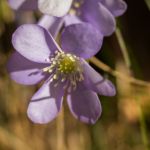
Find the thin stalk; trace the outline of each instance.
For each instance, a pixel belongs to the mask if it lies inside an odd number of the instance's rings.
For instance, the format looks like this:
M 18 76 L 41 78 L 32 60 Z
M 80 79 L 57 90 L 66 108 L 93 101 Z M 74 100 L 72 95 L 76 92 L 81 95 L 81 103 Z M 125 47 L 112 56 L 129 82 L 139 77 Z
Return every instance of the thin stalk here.
M 119 46 L 119 50 L 117 47 L 116 50 L 119 51 L 120 49 L 119 55 L 121 51 L 121 56 L 123 58 L 126 68 L 127 66 L 128 72 L 129 70 L 128 74 L 124 74 L 118 71 L 113 69 L 107 65 L 105 64 L 95 57 L 91 58 L 90 61 L 91 62 L 98 67 L 109 73 L 117 78 L 119 78 L 125 80 L 127 82 L 138 85 L 143 86 L 150 87 L 150 83 L 148 82 L 143 81 L 135 78 L 131 76 L 130 71 L 131 73 L 131 63 L 129 55 L 127 49 L 126 45 L 121 32 L 119 28 L 118 28 L 116 32 L 117 42 Z M 145 147 L 145 150 L 150 150 L 148 138 L 146 126 L 144 115 L 141 107 L 139 103 L 139 119 L 141 131 L 141 135 L 143 143 Z
M 128 68 L 131 68 L 131 63 L 129 55 L 127 49 L 125 42 L 123 38 L 123 36 L 119 28 L 117 28 L 115 33 L 118 41 L 119 47 L 120 45 L 120 50 L 121 52 L 126 65 Z
M 65 133 L 65 124 L 64 117 L 65 111 L 64 113 L 64 109 L 63 107 L 57 119 L 57 125 L 56 123 L 57 129 L 57 150 L 67 150 L 67 148 L 65 138 L 66 138 Z
M 140 103 L 139 105 L 139 101 L 136 101 L 138 104 L 139 118 L 141 133 L 142 140 L 145 147 L 145 150 L 150 150 L 149 147 L 148 137 L 147 132 L 145 120 L 143 112 Z M 119 45 L 120 45 L 120 49 L 122 52 L 122 54 L 124 58 L 125 63 L 130 73 L 131 69 L 130 71 L 131 64 L 129 55 L 127 49 L 126 45 L 121 32 L 119 28 L 118 28 L 116 32 L 117 37 Z
M 92 63 L 97 67 L 108 73 L 117 78 L 123 79 L 127 82 L 131 82 L 129 83 L 141 86 L 150 87 L 150 83 L 142 80 L 137 79 L 131 76 L 128 76 L 122 73 L 117 70 L 112 69 L 111 67 L 106 64 L 95 57 L 91 57 L 89 61 Z
M 131 63 L 129 55 L 127 49 L 125 41 L 123 38 L 122 34 L 120 29 L 118 28 L 116 32 L 117 40 L 118 38 L 118 43 L 120 47 L 120 52 L 121 50 L 125 63 L 125 64 L 129 72 L 129 76 L 131 71 L 131 70 L 130 66 L 131 68 Z M 139 119 L 141 131 L 141 135 L 142 139 L 145 149 L 146 150 L 150 150 L 149 147 L 148 137 L 147 132 L 145 120 L 143 112 L 140 103 L 139 105 L 139 101 L 135 101 L 138 103 L 139 117 Z M 142 83 L 144 82 L 139 82 Z
M 140 125 L 141 135 L 143 143 L 145 147 L 145 150 L 150 150 L 148 138 L 147 132 L 148 134 L 147 129 L 144 116 L 142 109 L 139 103 L 138 104 L 139 117 L 140 121 L 139 119 Z

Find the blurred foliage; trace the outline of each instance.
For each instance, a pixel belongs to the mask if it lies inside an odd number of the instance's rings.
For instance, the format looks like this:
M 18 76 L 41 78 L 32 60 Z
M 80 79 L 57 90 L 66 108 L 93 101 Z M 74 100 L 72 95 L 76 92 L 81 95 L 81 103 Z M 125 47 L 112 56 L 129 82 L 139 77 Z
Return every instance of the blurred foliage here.
M 132 84 L 129 82 L 116 76 L 110 76 L 108 71 L 104 73 L 98 66 L 91 64 L 97 71 L 106 75 L 116 83 L 117 94 L 114 98 L 100 97 L 103 108 L 103 114 L 96 124 L 92 126 L 84 124 L 73 118 L 65 104 L 64 109 L 59 115 L 59 117 L 52 122 L 46 125 L 35 125 L 29 121 L 26 115 L 26 110 L 28 105 L 28 101 L 33 94 L 39 87 L 29 87 L 16 84 L 10 79 L 6 69 L 7 60 L 9 59 L 9 55 L 12 53 L 13 49 L 11 45 L 11 35 L 18 25 L 27 22 L 35 22 L 35 14 L 30 12 L 24 13 L 16 13 L 9 8 L 6 0 L 0 0 L 0 150 L 111 150 L 149 150 L 150 128 L 150 86 L 143 86 L 136 84 Z M 126 0 L 128 4 L 128 9 L 125 15 L 118 19 L 118 26 L 123 36 L 123 39 L 126 45 L 128 57 L 131 62 L 131 66 L 127 65 L 118 42 L 119 40 L 115 33 L 111 37 L 105 38 L 103 47 L 100 53 L 96 57 L 115 70 L 116 70 L 127 76 L 137 77 L 148 82 L 150 79 L 150 71 L 149 67 L 150 61 L 149 57 L 150 55 L 150 14 L 147 5 L 150 1 L 136 0 L 137 1 Z
M 146 3 L 150 11 L 150 0 L 145 0 Z

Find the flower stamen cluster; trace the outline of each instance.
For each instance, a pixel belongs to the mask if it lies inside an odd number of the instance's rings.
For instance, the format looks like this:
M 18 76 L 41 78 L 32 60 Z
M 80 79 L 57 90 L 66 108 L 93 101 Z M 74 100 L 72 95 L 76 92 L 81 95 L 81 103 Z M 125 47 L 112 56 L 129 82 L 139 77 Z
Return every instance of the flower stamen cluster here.
M 51 65 L 43 69 L 44 72 L 47 72 L 51 74 L 50 78 L 50 82 L 56 81 L 55 82 L 55 86 L 57 86 L 60 82 L 60 81 L 65 83 L 64 85 L 64 89 L 66 89 L 66 87 L 69 91 L 71 90 L 75 90 L 77 86 L 77 83 L 82 81 L 84 80 L 83 73 L 82 64 L 80 58 L 72 54 L 63 52 L 64 51 L 57 51 L 56 50 L 55 55 L 51 56 L 50 61 L 50 63 Z

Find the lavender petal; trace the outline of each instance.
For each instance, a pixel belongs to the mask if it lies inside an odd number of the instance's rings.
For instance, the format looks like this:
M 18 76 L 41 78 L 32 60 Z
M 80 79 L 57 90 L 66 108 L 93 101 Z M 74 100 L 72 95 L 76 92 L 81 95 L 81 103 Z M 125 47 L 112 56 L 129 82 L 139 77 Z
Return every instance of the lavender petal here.
M 8 72 L 10 73 L 10 77 L 18 83 L 26 85 L 31 85 L 36 84 L 42 80 L 44 77 L 45 79 L 46 74 L 44 73 L 43 73 L 42 69 L 48 65 L 49 64 L 43 64 L 37 63 L 30 61 L 29 60 L 25 58 L 17 52 L 16 52 L 14 53 L 13 53 L 7 65 Z
M 103 5 L 99 2 L 93 2 L 93 0 L 86 0 L 83 5 L 81 9 L 81 19 L 82 17 L 83 21 L 85 21 L 90 23 L 98 29 L 103 35 L 108 36 L 112 34 L 115 30 L 116 22 L 115 24 L 115 19 L 114 17 L 108 9 Z
M 64 22 L 65 26 L 69 26 L 69 25 L 82 23 L 81 19 L 77 16 L 75 15 L 69 15 L 69 14 L 64 17 Z
M 59 85 L 56 87 L 54 87 L 54 85 L 48 81 L 49 82 L 45 82 L 43 86 L 39 89 L 31 99 L 31 100 L 28 107 L 27 114 L 31 121 L 35 123 L 44 124 L 49 122 L 56 118 L 62 106 L 62 103 L 64 91 L 62 89 L 60 85 Z
M 32 10 L 37 9 L 37 0 L 8 0 L 9 5 L 10 3 L 11 8 L 12 8 L 16 10 Z
M 42 27 L 41 27 L 37 25 L 31 24 L 27 24 L 20 26 L 14 33 L 12 38 L 12 42 L 15 49 L 22 55 L 28 59 L 35 62 L 42 63 L 47 63 L 47 61 L 46 61 L 49 57 L 50 55 L 54 53 L 54 52 L 57 48 L 53 41 L 52 37 L 50 35 L 47 30 Z
M 82 87 L 78 87 L 77 89 L 70 94 L 68 95 L 67 100 L 69 108 L 75 118 L 80 120 L 81 121 L 86 123 L 93 124 L 97 121 L 101 114 L 102 110 L 100 102 L 98 97 L 96 93 L 88 90 L 84 90 L 84 88 Z
M 51 35 L 55 38 L 56 38 L 60 30 L 63 25 L 64 20 L 63 17 L 61 18 L 56 17 L 47 15 L 45 15 L 39 20 L 38 25 L 39 25 L 50 31 Z
M 42 13 L 54 16 L 61 17 L 65 15 L 66 15 L 70 8 L 72 3 L 72 0 L 38 0 L 38 6 L 41 12 L 44 12 Z
M 100 94 L 101 95 L 109 96 L 113 96 L 117 93 L 116 92 L 114 85 L 109 80 L 105 79 L 98 73 L 86 62 L 85 61 L 83 66 L 84 68 L 84 82 L 87 88 L 89 88 L 89 89 L 94 91 L 95 92 Z
M 127 8 L 127 4 L 122 0 L 100 0 L 103 5 L 109 9 L 112 14 L 116 17 L 123 15 L 123 14 L 126 10 Z
M 89 58 L 97 53 L 100 49 L 102 45 L 103 37 L 103 35 L 96 29 L 90 24 L 86 23 L 80 23 L 78 24 L 74 24 L 66 27 L 63 32 L 61 38 L 61 44 L 64 51 L 70 53 L 74 54 L 80 57 L 82 57 L 86 59 Z

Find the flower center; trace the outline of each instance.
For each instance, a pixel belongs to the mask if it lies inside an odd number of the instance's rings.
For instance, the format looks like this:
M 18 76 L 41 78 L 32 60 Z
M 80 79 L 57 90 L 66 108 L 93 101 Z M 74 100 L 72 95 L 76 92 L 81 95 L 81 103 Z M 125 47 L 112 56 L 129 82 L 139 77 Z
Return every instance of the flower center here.
M 50 63 L 51 65 L 43 69 L 44 72 L 49 72 L 51 74 L 50 79 L 51 82 L 55 81 L 55 86 L 57 86 L 60 82 L 64 83 L 64 88 L 70 90 L 75 90 L 78 82 L 80 82 L 84 80 L 83 75 L 82 63 L 81 58 L 78 57 L 72 54 L 68 53 L 60 52 L 61 51 L 56 51 L 54 57 L 53 55 L 50 59 Z
M 64 55 L 62 59 L 60 60 L 60 64 L 58 66 L 58 70 L 63 73 L 65 74 L 69 74 L 75 72 L 76 70 L 76 61 L 75 63 L 76 59 L 70 54 L 66 54 L 68 55 Z

